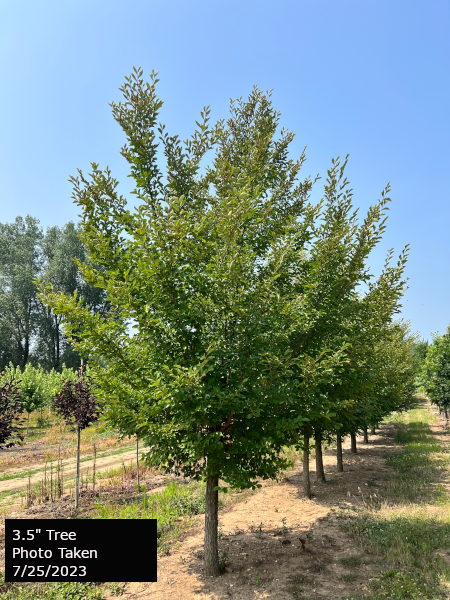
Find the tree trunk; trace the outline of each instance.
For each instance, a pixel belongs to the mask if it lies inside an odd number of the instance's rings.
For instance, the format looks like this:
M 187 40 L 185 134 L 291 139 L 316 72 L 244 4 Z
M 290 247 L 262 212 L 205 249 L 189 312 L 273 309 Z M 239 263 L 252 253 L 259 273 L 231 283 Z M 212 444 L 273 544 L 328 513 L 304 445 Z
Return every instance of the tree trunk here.
M 136 457 L 137 475 L 137 479 L 138 493 L 139 491 L 140 482 L 139 475 L 139 441 L 137 438 L 136 447 Z
M 220 573 L 218 551 L 218 490 L 213 491 L 213 488 L 218 486 L 218 477 L 214 477 L 210 476 L 207 481 L 206 491 L 205 514 L 204 554 L 205 572 L 205 577 L 217 577 Z
M 374 425 L 372 425 L 371 430 L 371 435 L 375 435 L 376 434 L 376 430 Z
M 24 367 L 25 367 L 28 361 L 29 353 L 29 345 L 30 347 L 29 340 L 29 336 L 28 334 L 26 335 L 24 353 L 23 357 Z
M 323 464 L 322 446 L 322 442 L 320 433 L 315 434 L 315 442 L 316 450 L 315 449 L 316 456 L 316 482 L 326 482 Z
M 309 435 L 305 434 L 304 437 L 303 463 L 303 485 L 304 493 L 307 498 L 311 498 L 310 472 L 309 469 Z
M 75 497 L 75 509 L 78 509 L 79 501 L 79 489 L 80 467 L 80 428 L 78 425 L 77 430 L 77 455 L 76 474 Z
M 30 414 L 28 411 L 27 416 L 27 429 L 26 433 L 28 436 L 29 430 L 29 426 Z
M 342 437 L 338 433 L 337 438 L 337 470 L 338 472 L 342 472 L 344 471 L 343 466 L 342 445 Z
M 363 433 L 363 437 L 364 443 L 368 443 L 369 442 L 368 437 L 368 435 L 367 428 L 364 428 Z
M 59 331 L 59 327 L 57 324 L 56 335 L 56 352 L 55 361 L 57 366 L 56 367 L 56 371 L 59 367 L 60 355 L 60 346 Z
M 351 433 L 350 435 L 351 439 L 351 453 L 353 454 L 357 454 L 356 438 L 356 434 L 355 433 Z
M 448 420 L 448 412 L 446 408 L 444 411 L 444 412 L 446 420 Z

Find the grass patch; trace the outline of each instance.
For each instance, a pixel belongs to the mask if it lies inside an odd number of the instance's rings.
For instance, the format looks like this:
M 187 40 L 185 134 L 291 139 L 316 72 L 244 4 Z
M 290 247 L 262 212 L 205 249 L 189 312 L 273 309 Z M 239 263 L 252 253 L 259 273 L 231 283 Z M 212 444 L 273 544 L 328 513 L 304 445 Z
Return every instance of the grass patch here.
M 395 474 L 384 488 L 384 501 L 376 507 L 367 509 L 348 525 L 348 529 L 359 541 L 366 552 L 381 555 L 388 568 L 371 582 L 371 594 L 364 597 L 370 600 L 404 599 L 409 600 L 436 600 L 450 597 L 450 559 L 450 526 L 450 501 L 440 480 L 443 470 L 449 466 L 449 456 L 431 433 L 430 424 L 435 422 L 435 417 L 426 409 L 420 407 L 405 414 L 392 416 L 389 421 L 397 427 L 395 441 L 403 446 L 401 452 L 391 454 L 387 459 L 388 464 L 395 470 Z
M 204 513 L 205 509 L 205 484 L 200 482 L 194 482 L 182 485 L 172 481 L 161 491 L 148 494 L 144 491 L 143 497 L 132 499 L 119 505 L 112 505 L 99 503 L 96 508 L 96 513 L 90 518 L 107 519 L 157 519 L 158 551 L 163 553 L 168 551 L 172 542 L 184 531 L 195 522 L 194 516 Z M 219 506 L 223 506 L 223 501 L 219 500 Z
M 142 495 L 114 504 L 109 501 L 104 503 L 100 500 L 90 518 L 111 519 L 157 519 L 157 545 L 159 553 L 168 553 L 172 544 L 177 543 L 177 539 L 194 524 L 198 523 L 198 515 L 204 514 L 206 484 L 202 482 L 193 482 L 182 484 L 173 481 L 167 483 L 166 487 L 157 492 L 147 493 L 143 485 L 144 492 Z M 226 494 L 219 491 L 219 509 L 239 501 L 256 492 L 252 490 L 230 490 Z M 219 482 L 220 486 L 225 482 Z
M 20 494 L 24 491 L 21 489 L 17 489 L 13 490 L 6 490 L 2 492 L 0 492 L 0 501 L 11 496 L 21 495 Z
M 351 556 L 349 557 L 345 557 L 340 559 L 340 563 L 347 568 L 353 568 L 361 566 L 361 562 L 362 562 L 360 558 L 356 556 Z
M 355 574 L 346 574 L 339 577 L 337 578 L 341 581 L 345 583 L 350 583 L 355 582 L 358 578 L 359 577 Z
M 4 578 L 4 574 L 0 572 L 0 600 L 103 600 L 105 597 L 105 592 L 108 591 L 115 596 L 122 596 L 126 585 L 117 583 L 68 582 L 58 583 L 5 583 Z

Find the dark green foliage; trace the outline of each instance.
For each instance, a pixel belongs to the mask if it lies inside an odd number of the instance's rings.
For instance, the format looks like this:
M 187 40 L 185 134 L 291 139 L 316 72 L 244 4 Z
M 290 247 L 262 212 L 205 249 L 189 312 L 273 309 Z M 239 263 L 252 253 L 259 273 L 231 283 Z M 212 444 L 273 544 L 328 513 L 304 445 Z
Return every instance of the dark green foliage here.
M 34 278 L 41 273 L 43 262 L 39 247 L 43 239 L 43 234 L 38 220 L 28 216 L 24 219 L 18 216 L 13 224 L 0 224 L 0 370 L 2 370 L 12 361 L 14 365 L 24 366 L 30 359 L 33 340 L 38 328 L 39 310 L 39 303 Z
M 23 436 L 20 432 L 20 428 L 21 422 L 20 417 L 23 410 L 18 387 L 18 383 L 12 378 L 11 379 L 0 382 L 0 449 L 9 448 L 23 441 Z
M 440 336 L 436 334 L 433 337 L 433 343 L 428 349 L 422 369 L 421 380 L 424 390 L 429 396 L 433 403 L 437 404 L 441 409 L 446 411 L 450 410 L 450 326 L 444 335 Z
M 46 283 L 51 283 L 56 289 L 68 294 L 78 293 L 92 312 L 102 315 L 109 307 L 105 300 L 105 291 L 90 286 L 85 283 L 77 266 L 77 261 L 87 261 L 86 250 L 79 237 L 80 227 L 69 221 L 63 228 L 55 227 L 48 228 L 41 245 L 41 249 L 44 265 L 40 280 Z M 68 367 L 77 368 L 80 364 L 80 357 L 68 342 L 62 331 L 61 322 L 61 316 L 57 314 L 47 306 L 40 302 L 39 307 L 38 335 L 34 352 L 34 359 L 48 369 L 52 368 L 60 370 L 63 363 Z
M 437 362 L 436 375 L 436 387 L 435 385 L 436 398 L 438 405 L 443 409 L 448 411 L 450 408 L 450 328 L 442 339 L 442 341 Z
M 412 349 L 413 354 L 418 362 L 418 369 L 422 369 L 425 362 L 430 345 L 428 340 L 422 339 L 423 340 L 416 341 Z

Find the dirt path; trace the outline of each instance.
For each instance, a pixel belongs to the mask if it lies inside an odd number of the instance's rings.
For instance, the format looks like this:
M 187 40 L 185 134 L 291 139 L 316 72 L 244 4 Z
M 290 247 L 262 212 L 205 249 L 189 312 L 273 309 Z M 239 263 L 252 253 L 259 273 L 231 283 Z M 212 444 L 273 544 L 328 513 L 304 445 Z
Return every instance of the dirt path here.
M 326 451 L 324 460 L 327 484 L 313 484 L 314 499 L 308 500 L 303 497 L 300 467 L 291 472 L 283 482 L 265 485 L 262 489 L 218 514 L 223 537 L 219 540 L 220 556 L 224 553 L 229 557 L 225 573 L 216 579 L 204 577 L 202 560 L 203 526 L 189 532 L 179 546 L 174 546 L 170 555 L 158 558 L 158 583 L 130 583 L 124 596 L 125 600 L 215 600 L 232 598 L 238 600 L 270 598 L 274 600 L 316 599 L 339 600 L 343 598 L 354 598 L 368 590 L 367 584 L 371 576 L 380 572 L 380 567 L 373 557 L 364 555 L 339 524 L 352 517 L 353 509 L 362 505 L 373 494 L 382 495 L 383 483 L 392 470 L 385 464 L 385 453 L 394 451 L 394 427 L 384 426 L 377 436 L 370 436 L 370 443 L 364 445 L 359 437 L 357 455 L 350 455 L 348 442 L 344 444 L 344 473 L 336 473 L 334 451 Z M 339 560 L 350 556 L 361 562 L 360 566 L 346 567 Z M 285 536 L 281 535 L 284 517 L 287 530 Z M 312 477 L 314 480 L 314 460 L 311 460 Z M 299 538 L 306 540 L 304 550 Z M 256 527 L 263 522 L 261 533 Z
M 358 438 L 358 455 L 350 454 L 348 440 L 344 445 L 344 473 L 336 473 L 335 451 L 325 451 L 324 461 L 327 484 L 313 483 L 314 498 L 310 500 L 304 498 L 301 485 L 302 471 L 301 466 L 293 470 L 284 481 L 264 484 L 263 488 L 219 512 L 220 536 L 219 542 L 220 556 L 226 554 L 228 558 L 227 566 L 222 576 L 216 579 L 204 577 L 202 556 L 203 542 L 203 516 L 199 517 L 199 526 L 188 531 L 180 541 L 173 544 L 170 554 L 158 558 L 158 582 L 128 583 L 123 600 L 229 600 L 267 599 L 276 600 L 338 600 L 362 598 L 367 593 L 369 581 L 383 569 L 378 557 L 365 554 L 346 532 L 345 527 L 356 514 L 355 510 L 370 502 L 370 496 L 383 497 L 383 490 L 394 471 L 386 465 L 386 454 L 402 450 L 394 442 L 395 427 L 384 425 L 376 436 L 370 436 L 369 444 L 363 444 L 362 438 Z M 447 444 L 449 436 L 444 433 L 445 421 L 432 426 L 433 434 Z M 19 519 L 31 515 L 31 509 L 20 514 Z M 314 480 L 314 460 L 311 460 L 312 479 Z M 117 552 L 122 553 L 122 547 L 118 543 Z M 3 556 L 0 547 L 0 564 Z M 124 455 L 119 455 L 119 465 Z
M 2 475 L 9 473 L 17 473 L 16 478 L 0 481 L 0 492 L 23 489 L 27 487 L 29 482 L 28 477 L 19 476 L 38 469 L 44 469 L 46 463 L 38 463 L 29 468 L 17 470 L 8 470 L 3 472 Z M 128 463 L 136 460 L 136 450 L 135 449 L 117 454 L 113 454 L 109 456 L 97 457 L 96 462 L 96 473 L 110 469 L 116 468 L 121 466 L 123 462 Z M 63 460 L 64 470 L 64 477 L 74 477 L 76 473 L 76 459 Z M 81 462 L 80 466 L 82 475 L 85 476 L 87 472 L 92 473 L 94 463 L 94 459 Z M 30 481 L 31 485 L 41 482 L 44 476 L 44 471 L 42 470 L 30 476 Z M 49 464 L 47 464 L 47 476 L 49 476 Z M 149 449 L 143 448 L 139 450 L 143 452 Z

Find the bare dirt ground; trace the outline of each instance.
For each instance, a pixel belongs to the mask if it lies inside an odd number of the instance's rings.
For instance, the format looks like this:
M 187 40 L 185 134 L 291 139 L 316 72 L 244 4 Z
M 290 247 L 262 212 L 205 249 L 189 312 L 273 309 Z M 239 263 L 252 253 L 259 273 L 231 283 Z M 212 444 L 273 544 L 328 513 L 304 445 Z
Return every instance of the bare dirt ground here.
M 266 484 L 258 491 L 220 513 L 219 518 L 222 534 L 219 541 L 220 555 L 226 553 L 228 561 L 224 574 L 216 579 L 204 577 L 202 560 L 203 534 L 201 525 L 187 534 L 179 546 L 175 546 L 169 556 L 160 557 L 158 564 L 158 583 L 130 583 L 124 596 L 125 600 L 190 600 L 214 600 L 232 598 L 236 600 L 271 598 L 275 600 L 314 599 L 338 600 L 363 596 L 370 578 L 382 569 L 377 557 L 365 555 L 341 526 L 352 516 L 353 509 L 360 507 L 374 495 L 382 496 L 383 482 L 391 470 L 385 463 L 385 453 L 395 451 L 393 427 L 383 425 L 377 436 L 370 436 L 370 444 L 363 444 L 360 437 L 357 456 L 350 454 L 348 440 L 344 447 L 344 473 L 336 473 L 334 450 L 325 452 L 324 461 L 327 483 L 313 485 L 314 498 L 309 501 L 302 496 L 302 467 L 295 468 L 282 482 Z M 339 559 L 355 557 L 361 561 L 360 566 L 346 567 Z M 310 461 L 314 480 L 314 460 Z M 287 529 L 283 537 L 283 517 Z M 304 550 L 300 538 L 306 541 Z

